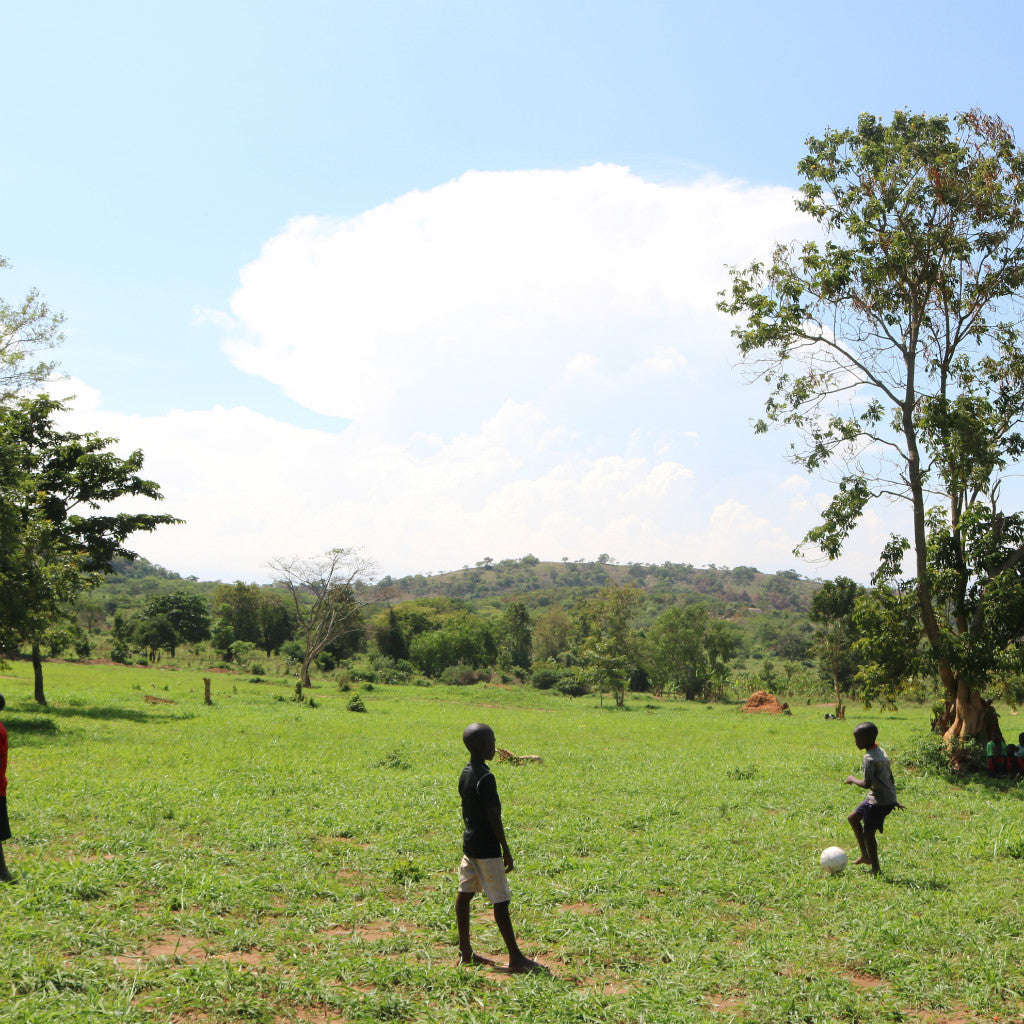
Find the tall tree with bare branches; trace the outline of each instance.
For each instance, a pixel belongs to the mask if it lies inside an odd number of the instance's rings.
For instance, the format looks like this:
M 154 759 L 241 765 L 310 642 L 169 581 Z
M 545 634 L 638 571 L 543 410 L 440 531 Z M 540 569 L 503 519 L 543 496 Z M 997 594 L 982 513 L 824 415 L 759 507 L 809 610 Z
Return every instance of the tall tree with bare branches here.
M 317 656 L 349 629 L 360 614 L 359 590 L 376 578 L 376 564 L 354 548 L 334 548 L 319 556 L 310 558 L 276 557 L 267 562 L 277 581 L 291 595 L 298 632 L 303 639 L 304 649 L 295 695 L 297 700 L 303 700 L 303 690 L 310 686 L 310 666 Z

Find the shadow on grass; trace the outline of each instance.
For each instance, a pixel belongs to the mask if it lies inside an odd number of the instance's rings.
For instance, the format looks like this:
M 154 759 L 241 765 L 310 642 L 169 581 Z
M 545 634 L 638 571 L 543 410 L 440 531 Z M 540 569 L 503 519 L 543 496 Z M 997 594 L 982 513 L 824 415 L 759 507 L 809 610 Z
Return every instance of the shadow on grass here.
M 886 884 L 912 890 L 946 891 L 950 888 L 947 883 L 934 879 L 927 879 L 904 877 L 894 877 L 882 873 L 881 880 Z
M 84 719 L 96 721 L 125 721 L 140 724 L 159 724 L 168 722 L 189 720 L 196 716 L 190 711 L 150 711 L 111 706 L 48 706 L 25 709 L 18 715 L 5 714 L 2 719 L 10 735 L 56 735 L 58 731 L 57 720 Z

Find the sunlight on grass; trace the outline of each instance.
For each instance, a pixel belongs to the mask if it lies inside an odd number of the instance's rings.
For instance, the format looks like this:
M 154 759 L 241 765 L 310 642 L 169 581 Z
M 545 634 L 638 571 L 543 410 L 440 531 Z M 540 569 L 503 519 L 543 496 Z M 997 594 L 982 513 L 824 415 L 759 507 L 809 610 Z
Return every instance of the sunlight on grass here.
M 884 876 L 826 875 L 816 865 L 822 847 L 853 843 L 846 817 L 860 795 L 841 781 L 860 766 L 849 723 L 825 721 L 820 708 L 795 708 L 792 717 L 743 715 L 738 708 L 639 698 L 623 713 L 541 691 L 485 686 L 375 689 L 362 694 L 366 714 L 349 713 L 350 694 L 317 690 L 316 709 L 277 699 L 289 685 L 216 680 L 213 706 L 204 705 L 199 674 L 52 665 L 51 708 L 33 708 L 24 664 L 5 683 L 11 748 L 9 800 L 15 839 L 5 847 L 19 882 L 0 890 L 0 1022 L 177 1021 L 491 1021 L 929 1021 L 1012 1020 L 1024 997 L 1018 918 L 1024 786 L 984 779 L 952 784 L 932 773 L 909 774 L 899 757 L 928 728 L 925 708 L 875 714 L 907 811 L 892 817 L 879 844 Z M 495 766 L 514 853 L 513 913 L 523 948 L 550 972 L 526 978 L 454 968 L 453 894 L 461 839 L 456 778 L 465 759 L 460 730 L 473 719 L 491 723 L 503 748 L 542 756 L 543 764 Z M 500 958 L 502 942 L 483 902 L 474 905 L 474 940 L 481 951 Z M 146 703 L 147 692 L 174 703 Z

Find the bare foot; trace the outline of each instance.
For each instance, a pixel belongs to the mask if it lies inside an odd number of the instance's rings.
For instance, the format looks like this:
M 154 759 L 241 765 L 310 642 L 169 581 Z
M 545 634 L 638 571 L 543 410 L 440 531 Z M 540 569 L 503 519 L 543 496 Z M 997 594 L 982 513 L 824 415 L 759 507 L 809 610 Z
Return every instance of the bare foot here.
M 524 956 L 521 956 L 513 960 L 509 960 L 508 971 L 513 974 L 538 972 L 547 970 L 541 964 Z
M 474 952 L 467 957 L 461 954 L 456 966 L 495 966 L 495 961 Z
M 862 856 L 853 861 L 853 865 L 867 865 L 871 864 L 870 859 Z

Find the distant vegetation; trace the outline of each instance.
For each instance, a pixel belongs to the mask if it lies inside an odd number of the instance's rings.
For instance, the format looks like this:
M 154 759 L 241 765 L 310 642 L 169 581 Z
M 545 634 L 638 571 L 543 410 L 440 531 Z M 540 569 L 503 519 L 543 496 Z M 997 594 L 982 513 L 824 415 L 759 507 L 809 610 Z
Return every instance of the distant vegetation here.
M 489 559 L 450 573 L 383 578 L 373 586 L 357 583 L 341 593 L 351 605 L 348 624 L 310 663 L 313 686 L 404 683 L 457 685 L 491 680 L 555 690 L 569 696 L 599 692 L 620 703 L 628 690 L 708 700 L 742 700 L 757 688 L 816 701 L 858 696 L 852 658 L 839 679 L 834 672 L 834 623 L 811 622 L 812 603 L 823 585 L 791 570 L 770 575 L 750 566 L 614 563 L 610 560 L 545 562 L 528 554 L 520 559 Z M 46 657 L 177 668 L 223 669 L 298 680 L 305 651 L 287 590 L 281 584 L 225 583 L 188 578 L 144 560 L 114 559 L 114 572 L 78 598 L 63 621 L 46 633 L 43 653 Z M 935 685 L 927 678 L 911 680 L 905 694 L 929 700 Z

